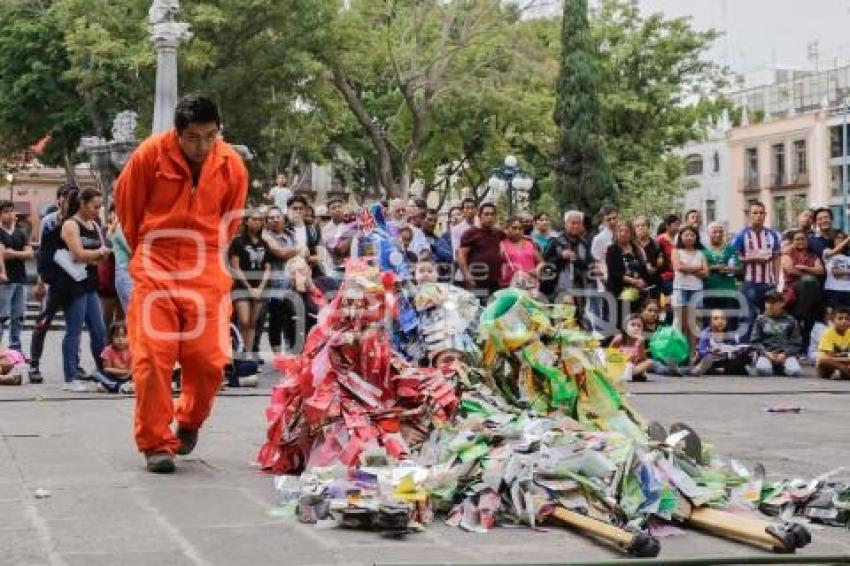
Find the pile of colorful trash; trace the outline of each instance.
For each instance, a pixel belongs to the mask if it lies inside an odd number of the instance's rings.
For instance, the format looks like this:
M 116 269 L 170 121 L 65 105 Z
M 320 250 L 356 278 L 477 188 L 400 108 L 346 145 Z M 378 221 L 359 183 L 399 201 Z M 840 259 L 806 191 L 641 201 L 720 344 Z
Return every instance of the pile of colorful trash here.
M 430 281 L 406 292 L 402 282 L 365 261 L 349 263 L 341 290 L 321 315 L 302 355 L 278 360 L 282 378 L 272 393 L 267 440 L 258 457 L 262 469 L 274 474 L 280 503 L 303 522 L 376 530 L 399 535 L 421 529 L 437 516 L 462 529 L 479 532 L 507 523 L 535 526 L 543 522 L 556 522 L 612 544 L 635 556 L 656 556 L 660 547 L 656 536 L 684 525 L 780 552 L 792 552 L 811 541 L 802 519 L 847 526 L 850 516 L 850 490 L 823 480 L 808 484 L 767 482 L 760 473 L 715 454 L 689 425 L 646 423 L 626 401 L 621 380 L 627 362 L 621 352 L 600 348 L 598 339 L 576 327 L 574 307 L 543 305 L 517 289 L 501 290 L 482 313 L 466 291 Z M 400 295 L 408 292 L 417 324 L 398 337 Z M 781 519 L 770 522 L 756 515 L 759 509 Z

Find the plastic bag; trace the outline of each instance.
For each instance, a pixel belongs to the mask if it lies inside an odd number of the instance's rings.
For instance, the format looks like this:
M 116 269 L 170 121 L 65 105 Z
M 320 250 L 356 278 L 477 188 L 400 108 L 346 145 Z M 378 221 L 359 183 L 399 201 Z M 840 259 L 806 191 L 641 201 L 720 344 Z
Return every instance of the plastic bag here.
M 656 331 L 650 339 L 649 345 L 651 354 L 653 358 L 664 363 L 671 363 L 682 364 L 688 360 L 690 348 L 687 339 L 682 332 L 671 326 L 663 326 Z

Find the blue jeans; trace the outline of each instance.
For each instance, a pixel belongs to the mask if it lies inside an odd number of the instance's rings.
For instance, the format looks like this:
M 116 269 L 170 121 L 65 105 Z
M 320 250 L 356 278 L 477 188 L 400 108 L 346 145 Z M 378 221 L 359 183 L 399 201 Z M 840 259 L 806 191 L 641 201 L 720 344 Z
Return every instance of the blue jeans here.
M 5 283 L 0 286 L 0 341 L 8 324 L 10 328 L 9 348 L 18 351 L 22 351 L 21 336 L 26 306 L 26 290 L 23 284 L 19 283 Z
M 103 371 L 103 364 L 100 356 L 105 346 L 105 339 L 106 331 L 100 301 L 96 291 L 91 291 L 78 295 L 70 300 L 65 310 L 66 329 L 62 344 L 64 378 L 66 383 L 72 382 L 76 375 L 79 362 L 79 345 L 84 323 L 88 327 L 91 353 L 98 370 Z
M 749 324 L 745 335 L 742 341 L 749 342 L 753 324 L 758 315 L 764 312 L 764 303 L 765 295 L 769 292 L 775 290 L 775 285 L 771 284 L 760 283 L 744 282 L 742 291 L 747 300 L 749 311 Z
M 124 313 L 126 315 L 132 290 L 133 282 L 128 270 L 129 267 L 117 265 L 115 272 L 115 283 L 116 291 Z

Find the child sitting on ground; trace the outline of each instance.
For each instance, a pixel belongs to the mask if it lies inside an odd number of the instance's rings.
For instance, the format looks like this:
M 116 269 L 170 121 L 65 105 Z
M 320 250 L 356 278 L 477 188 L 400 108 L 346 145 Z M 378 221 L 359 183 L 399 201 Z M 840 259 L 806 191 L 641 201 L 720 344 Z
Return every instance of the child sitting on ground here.
M 749 361 L 749 345 L 741 344 L 737 334 L 727 332 L 728 322 L 724 312 L 716 309 L 710 312 L 709 326 L 703 329 L 699 336 L 697 346 L 699 361 L 691 371 L 691 375 L 696 376 L 713 373 L 729 375 L 746 375 L 746 367 Z
M 131 354 L 128 343 L 126 326 L 124 322 L 113 322 L 109 329 L 108 336 L 109 345 L 102 351 L 101 356 L 103 363 L 103 372 L 95 371 L 92 375 L 98 385 L 99 390 L 115 393 L 134 394 L 131 372 Z
M 0 344 L 0 385 L 22 385 L 23 381 L 23 376 L 28 372 L 28 368 L 26 364 L 26 359 L 22 353 L 16 350 L 8 349 L 4 346 Z
M 850 379 L 850 331 L 850 308 L 839 306 L 833 311 L 833 323 L 824 333 L 819 342 L 817 363 L 816 365 L 819 377 L 826 379 L 836 379 L 845 380 Z
M 647 374 L 653 367 L 653 360 L 649 359 L 646 349 L 646 344 L 643 334 L 643 323 L 639 314 L 633 314 L 627 318 L 624 331 L 615 336 L 610 345 L 611 348 L 618 348 L 628 356 L 628 364 L 624 376 L 624 381 L 646 382 Z
M 824 321 L 816 321 L 812 329 L 807 352 L 807 357 L 811 366 L 816 366 L 818 357 L 819 347 L 820 341 L 825 332 L 828 330 L 832 322 L 832 309 L 826 308 L 824 315 Z
M 758 316 L 754 322 L 751 341 L 753 349 L 757 352 L 756 371 L 759 376 L 769 376 L 781 372 L 790 377 L 800 376 L 801 367 L 797 357 L 802 352 L 803 342 L 800 326 L 797 320 L 785 311 L 785 301 L 782 294 L 776 291 L 771 291 L 765 297 L 765 313 Z

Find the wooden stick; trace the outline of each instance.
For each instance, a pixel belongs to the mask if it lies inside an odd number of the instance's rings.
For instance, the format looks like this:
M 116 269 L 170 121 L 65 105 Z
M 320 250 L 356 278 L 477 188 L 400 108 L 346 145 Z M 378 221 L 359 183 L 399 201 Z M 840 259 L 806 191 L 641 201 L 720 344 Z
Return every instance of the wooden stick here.
M 559 506 L 553 510 L 553 516 L 562 523 L 596 537 L 611 542 L 623 550 L 631 554 L 642 557 L 656 557 L 661 549 L 657 540 L 643 533 L 633 533 Z
M 688 525 L 709 533 L 742 541 L 777 552 L 794 552 L 795 548 L 787 545 L 785 541 L 769 533 L 768 529 L 772 527 L 773 523 L 759 519 L 744 517 L 723 511 L 706 507 L 695 507 L 686 521 Z

